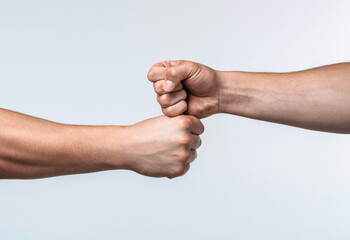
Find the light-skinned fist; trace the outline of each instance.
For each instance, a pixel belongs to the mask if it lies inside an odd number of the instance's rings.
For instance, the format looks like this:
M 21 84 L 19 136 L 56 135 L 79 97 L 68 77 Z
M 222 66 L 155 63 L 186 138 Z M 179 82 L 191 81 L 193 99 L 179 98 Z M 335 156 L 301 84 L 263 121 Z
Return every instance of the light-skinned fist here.
M 201 144 L 201 140 L 199 135 L 203 133 L 204 127 L 200 120 L 195 117 L 182 115 L 177 117 L 170 118 L 166 116 L 162 116 L 149 119 L 130 126 L 126 127 L 125 139 L 122 151 L 126 153 L 124 159 L 127 164 L 127 168 L 143 175 L 155 177 L 163 177 L 174 178 L 185 174 L 189 169 L 191 163 L 197 158 L 197 150 Z

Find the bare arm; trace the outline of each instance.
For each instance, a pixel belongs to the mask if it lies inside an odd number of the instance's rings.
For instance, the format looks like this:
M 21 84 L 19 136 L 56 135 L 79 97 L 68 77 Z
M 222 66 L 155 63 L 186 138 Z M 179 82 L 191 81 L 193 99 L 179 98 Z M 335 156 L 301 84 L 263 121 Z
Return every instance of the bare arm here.
M 0 108 L 0 178 L 11 179 L 15 178 L 26 179 L 47 177 L 70 174 L 84 173 L 116 169 L 129 169 L 144 175 L 156 177 L 175 177 L 184 174 L 188 169 L 190 164 L 196 157 L 196 150 L 200 144 L 199 134 L 202 133 L 203 127 L 199 120 L 195 118 L 183 117 L 172 119 L 164 116 L 150 119 L 130 126 L 87 126 L 65 125 L 33 117 Z M 195 136 L 192 132 L 196 132 Z
M 283 73 L 255 73 L 232 71 L 216 71 L 204 65 L 187 61 L 166 61 L 154 65 L 151 69 L 148 76 L 150 81 L 154 82 L 155 90 L 158 94 L 158 100 L 163 109 L 164 114 L 168 116 L 176 116 L 184 112 L 200 118 L 206 117 L 216 113 L 228 113 L 256 119 L 300 127 L 315 130 L 339 133 L 350 133 L 350 63 L 341 63 L 297 72 Z M 184 97 L 183 91 L 187 92 Z
M 350 133 L 350 63 L 341 63 L 297 72 L 285 73 L 258 73 L 236 72 L 218 72 L 220 84 L 220 95 L 219 99 L 220 103 L 219 111 L 267 121 L 280 123 L 315 130 L 340 133 Z

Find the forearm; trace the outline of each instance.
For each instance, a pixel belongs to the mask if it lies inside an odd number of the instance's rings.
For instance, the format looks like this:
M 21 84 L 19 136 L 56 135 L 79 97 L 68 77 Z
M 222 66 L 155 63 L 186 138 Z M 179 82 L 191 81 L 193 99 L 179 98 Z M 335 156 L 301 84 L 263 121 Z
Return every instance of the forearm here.
M 237 72 L 217 72 L 220 84 L 220 88 L 219 111 L 256 119 L 296 126 L 309 129 L 332 132 L 343 133 L 350 133 L 350 63 L 342 63 L 298 72 L 286 73 L 259 73 Z
M 123 127 L 107 126 L 77 126 L 60 124 L 32 117 L 0 108 L 0 178 L 19 178 L 23 179 L 48 177 L 61 175 L 92 172 L 111 169 L 127 168 L 123 162 L 123 156 L 122 151 L 118 151 L 118 140 L 122 141 L 124 132 Z

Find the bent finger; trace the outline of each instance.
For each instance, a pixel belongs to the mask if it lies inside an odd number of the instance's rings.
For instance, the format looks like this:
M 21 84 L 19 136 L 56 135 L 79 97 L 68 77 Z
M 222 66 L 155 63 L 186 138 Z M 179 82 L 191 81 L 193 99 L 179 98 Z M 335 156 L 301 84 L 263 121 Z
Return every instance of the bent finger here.
M 157 99 L 160 105 L 164 108 L 174 105 L 182 100 L 185 100 L 187 96 L 187 94 L 185 90 L 183 89 L 176 92 L 165 94 L 160 96 L 158 95 Z
M 165 80 L 164 89 L 167 93 L 173 91 L 180 82 L 189 78 L 193 75 L 196 74 L 197 70 L 196 66 L 193 62 L 185 61 L 184 62 L 180 62 L 180 63 L 167 68 Z
M 188 115 L 191 119 L 193 123 L 191 126 L 192 126 L 191 131 L 194 134 L 199 135 L 203 133 L 204 131 L 204 126 L 201 121 L 197 118 L 193 116 L 189 115 Z
M 191 149 L 195 150 L 196 149 L 197 149 L 201 146 L 202 142 L 200 137 L 198 136 L 200 135 L 192 135 L 193 141 L 192 139 Z
M 154 83 L 154 88 L 155 92 L 159 95 L 163 95 L 167 93 L 169 93 L 164 90 L 164 86 L 165 80 L 163 79 L 164 80 L 160 80 Z M 172 92 L 175 92 L 181 89 L 183 89 L 183 84 L 181 83 L 180 82 Z
M 181 100 L 181 101 L 171 106 L 166 108 L 162 108 L 163 113 L 167 116 L 172 117 L 174 117 L 180 115 L 186 111 L 187 109 L 187 104 L 185 100 Z
M 190 163 L 186 164 L 184 172 L 182 175 L 182 176 L 186 174 L 189 170 L 190 168 L 190 164 L 188 164 Z
M 187 164 L 189 164 L 193 162 L 194 162 L 194 161 L 197 157 L 197 151 L 193 149 L 192 151 L 191 149 L 191 157 L 187 160 Z

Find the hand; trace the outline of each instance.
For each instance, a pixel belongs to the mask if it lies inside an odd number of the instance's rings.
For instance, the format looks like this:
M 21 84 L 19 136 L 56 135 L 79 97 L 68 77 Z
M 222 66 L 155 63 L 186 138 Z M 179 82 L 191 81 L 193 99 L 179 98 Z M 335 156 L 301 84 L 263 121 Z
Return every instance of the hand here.
M 189 170 L 190 166 L 197 156 L 196 149 L 200 147 L 201 141 L 199 135 L 203 133 L 204 127 L 198 118 L 191 116 L 179 116 L 174 118 L 170 118 L 165 116 L 155 117 L 127 127 L 127 144 L 124 148 L 127 157 L 127 161 L 130 169 L 147 176 L 158 177 L 166 177 L 171 178 L 183 175 Z
M 158 63 L 152 66 L 148 74 L 148 79 L 154 83 L 154 91 L 158 94 L 157 99 L 162 108 L 162 110 L 165 115 L 170 117 L 177 116 L 185 112 L 198 118 L 204 118 L 213 114 L 219 112 L 219 81 L 215 70 L 200 64 L 188 61 L 178 60 L 180 61 L 166 61 Z

